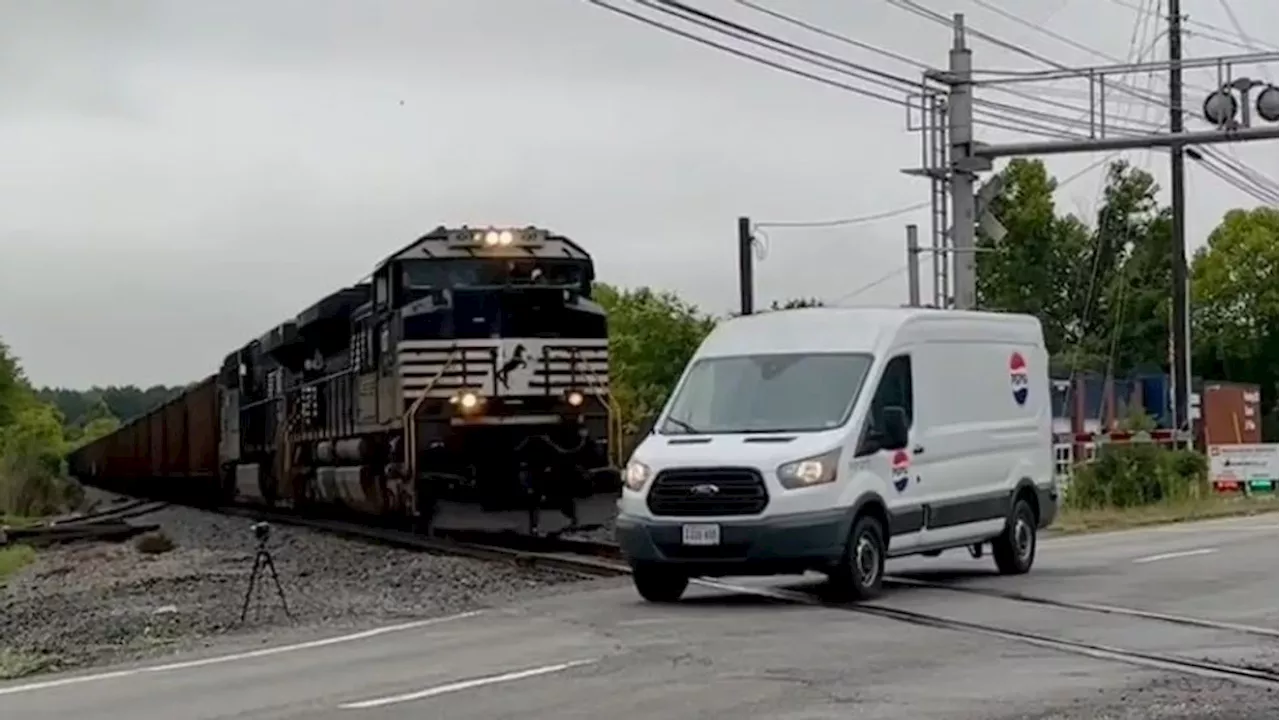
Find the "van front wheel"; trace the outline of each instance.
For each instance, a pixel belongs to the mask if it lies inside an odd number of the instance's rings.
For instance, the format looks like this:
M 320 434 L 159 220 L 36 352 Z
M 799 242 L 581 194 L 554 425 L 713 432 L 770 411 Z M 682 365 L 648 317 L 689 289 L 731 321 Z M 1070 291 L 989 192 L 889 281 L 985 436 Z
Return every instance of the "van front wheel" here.
M 873 599 L 881 593 L 886 553 L 883 528 L 872 516 L 863 515 L 856 519 L 842 563 L 829 572 L 829 578 L 838 597 L 843 600 L 854 601 Z
M 1012 514 L 1003 533 L 992 540 L 992 554 L 999 572 L 1008 575 L 1025 574 L 1030 570 L 1034 562 L 1037 544 L 1036 528 L 1037 524 L 1034 513 L 1026 500 L 1020 499 L 1015 502 Z
M 673 603 L 679 601 L 688 586 L 689 578 L 683 574 L 659 565 L 642 564 L 634 567 L 632 572 L 633 582 L 639 594 L 647 601 L 657 603 Z

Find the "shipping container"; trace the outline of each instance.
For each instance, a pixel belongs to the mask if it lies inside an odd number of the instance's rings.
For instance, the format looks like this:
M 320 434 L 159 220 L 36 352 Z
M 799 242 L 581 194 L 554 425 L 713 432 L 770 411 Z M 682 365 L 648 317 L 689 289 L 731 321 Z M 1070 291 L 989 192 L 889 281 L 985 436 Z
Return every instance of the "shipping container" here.
M 1257 385 L 1219 382 L 1206 382 L 1201 391 L 1200 441 L 1203 446 L 1230 444 L 1254 444 L 1262 442 L 1262 417 L 1260 389 Z

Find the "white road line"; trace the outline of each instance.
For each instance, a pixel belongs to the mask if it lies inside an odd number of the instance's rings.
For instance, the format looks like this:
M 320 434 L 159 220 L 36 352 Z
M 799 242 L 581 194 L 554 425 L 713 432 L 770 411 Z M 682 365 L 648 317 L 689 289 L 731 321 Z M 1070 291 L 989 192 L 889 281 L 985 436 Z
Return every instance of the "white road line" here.
M 1201 548 L 1192 550 L 1164 553 L 1141 557 L 1131 560 L 1135 564 L 1142 564 L 1169 559 L 1196 556 L 1209 554 L 1217 552 L 1217 548 Z
M 595 663 L 597 659 L 585 659 L 549 665 L 523 670 L 459 681 L 404 694 L 346 703 L 339 705 L 340 709 L 367 709 L 423 699 L 474 688 L 560 672 L 577 667 Z
M 0 696 L 47 689 L 83 683 L 129 677 L 139 675 L 189 669 L 323 647 L 366 639 L 390 633 L 401 632 L 479 615 L 481 611 L 474 611 L 454 615 L 409 622 L 377 628 L 341 636 L 232 654 L 172 663 L 54 679 L 0 688 Z

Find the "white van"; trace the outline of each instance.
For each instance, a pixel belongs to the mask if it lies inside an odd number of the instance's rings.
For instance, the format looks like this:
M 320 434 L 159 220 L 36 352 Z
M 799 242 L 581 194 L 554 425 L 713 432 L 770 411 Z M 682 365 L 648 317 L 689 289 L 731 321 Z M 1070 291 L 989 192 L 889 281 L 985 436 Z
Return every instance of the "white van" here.
M 676 602 L 693 576 L 796 574 L 812 570 L 826 573 L 847 598 L 864 599 L 879 594 L 886 558 L 969 546 L 976 557 L 987 542 L 1001 573 L 1027 573 L 1035 558 L 1037 529 L 1047 526 L 1056 514 L 1048 360 L 1039 319 L 1023 315 L 914 308 L 805 308 L 740 317 L 720 323 L 698 349 L 650 433 L 636 448 L 625 471 L 615 531 L 640 595 L 653 602 Z

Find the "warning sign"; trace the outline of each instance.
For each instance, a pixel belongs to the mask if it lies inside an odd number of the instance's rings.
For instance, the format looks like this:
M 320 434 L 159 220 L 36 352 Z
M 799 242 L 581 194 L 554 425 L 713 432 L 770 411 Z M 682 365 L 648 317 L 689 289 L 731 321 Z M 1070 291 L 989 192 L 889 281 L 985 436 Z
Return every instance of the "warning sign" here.
M 1280 447 L 1276 444 L 1238 444 L 1234 445 L 1212 445 L 1208 447 L 1209 472 L 1210 480 L 1215 488 L 1221 491 L 1251 491 L 1274 492 L 1280 479 Z

